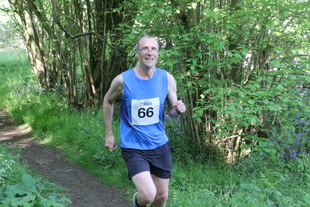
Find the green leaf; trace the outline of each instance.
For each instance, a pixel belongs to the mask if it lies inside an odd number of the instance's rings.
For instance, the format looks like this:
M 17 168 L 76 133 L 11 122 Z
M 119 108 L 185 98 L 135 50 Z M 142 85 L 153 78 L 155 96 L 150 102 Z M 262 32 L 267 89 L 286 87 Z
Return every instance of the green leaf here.
M 59 207 L 65 207 L 65 205 L 61 204 L 58 202 L 56 200 L 53 196 L 48 196 L 48 198 L 46 199 L 42 199 L 40 203 L 44 206 L 48 206 Z
M 20 202 L 25 203 L 31 203 L 35 200 L 36 196 L 34 194 L 30 193 L 28 193 L 28 194 L 20 199 Z
M 253 100 L 248 100 L 248 103 L 252 105 L 256 104 L 255 103 L 255 101 Z
M 281 84 L 279 84 L 276 88 L 281 91 L 285 90 L 284 86 Z
M 24 191 L 24 190 L 21 184 L 19 183 L 15 185 L 8 185 L 5 192 L 8 195 L 6 196 L 10 196 L 15 197 L 15 196 L 20 197 L 25 196 L 27 195 L 27 191 Z
M 241 187 L 247 190 L 253 190 L 257 192 L 261 192 L 262 190 L 258 187 L 255 185 L 251 183 L 241 183 L 240 186 Z
M 35 190 L 37 188 L 36 185 L 37 181 L 30 175 L 29 174 L 25 174 L 22 176 L 21 183 L 24 190 Z
M 276 68 L 282 68 L 283 67 L 281 62 L 278 60 L 272 60 L 271 62 L 270 60 L 270 65 Z
M 252 117 L 251 120 L 251 124 L 255 126 L 257 122 L 257 117 Z
M 283 33 L 278 32 L 274 32 L 274 34 L 275 34 L 279 37 L 283 35 Z

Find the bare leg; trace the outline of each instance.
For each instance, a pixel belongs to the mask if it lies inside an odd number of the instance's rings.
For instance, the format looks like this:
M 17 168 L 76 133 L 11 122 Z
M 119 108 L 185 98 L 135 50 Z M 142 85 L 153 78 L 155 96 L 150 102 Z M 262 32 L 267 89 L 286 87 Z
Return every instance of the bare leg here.
M 131 178 L 136 187 L 138 191 L 137 198 L 138 203 L 142 206 L 152 203 L 155 198 L 156 194 L 156 187 L 153 180 L 151 175 L 149 171 L 147 171 L 139 173 Z
M 154 175 L 152 175 L 152 178 L 156 187 L 156 195 L 154 200 L 151 205 L 151 207 L 165 207 L 168 197 L 168 187 L 170 179 L 163 179 L 158 177 Z

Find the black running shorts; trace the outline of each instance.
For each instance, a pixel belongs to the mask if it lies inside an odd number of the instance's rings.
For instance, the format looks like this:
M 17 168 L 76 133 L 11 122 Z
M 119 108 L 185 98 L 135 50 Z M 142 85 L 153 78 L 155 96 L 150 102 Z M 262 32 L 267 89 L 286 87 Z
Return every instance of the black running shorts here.
M 122 148 L 122 156 L 125 161 L 127 166 L 129 179 L 130 179 L 135 175 L 142 172 L 148 171 L 152 174 L 160 178 L 166 179 L 170 179 L 172 175 L 172 162 L 170 150 L 170 145 L 168 141 L 167 143 L 163 145 L 152 150 L 141 150 L 126 148 Z

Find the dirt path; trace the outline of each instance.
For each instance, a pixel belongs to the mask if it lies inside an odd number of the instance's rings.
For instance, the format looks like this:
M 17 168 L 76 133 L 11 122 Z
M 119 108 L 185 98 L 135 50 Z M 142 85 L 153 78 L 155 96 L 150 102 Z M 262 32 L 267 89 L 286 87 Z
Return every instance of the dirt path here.
M 60 186 L 67 190 L 71 199 L 73 207 L 127 207 L 131 206 L 124 198 L 124 193 L 110 186 L 107 186 L 101 183 L 92 175 L 64 158 L 60 154 L 58 150 L 45 147 L 32 139 L 27 130 L 22 130 L 12 124 L 9 119 L 1 109 L 0 112 L 0 143 L 15 144 L 25 146 L 21 153 L 21 159 L 26 162 L 29 166 L 40 174 L 44 176 L 47 180 Z

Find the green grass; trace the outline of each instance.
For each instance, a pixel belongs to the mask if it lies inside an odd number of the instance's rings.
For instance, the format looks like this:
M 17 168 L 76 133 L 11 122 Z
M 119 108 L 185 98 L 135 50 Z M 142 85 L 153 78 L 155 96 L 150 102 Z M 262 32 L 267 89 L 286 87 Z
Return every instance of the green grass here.
M 227 164 L 221 161 L 220 155 L 212 154 L 212 156 L 203 155 L 196 151 L 193 144 L 179 130 L 179 123 L 175 121 L 167 121 L 167 133 L 171 141 L 174 163 L 173 177 L 170 184 L 170 196 L 167 207 L 197 207 L 201 206 L 228 207 L 240 207 L 255 206 L 259 207 L 270 206 L 310 206 L 310 178 L 309 155 L 300 153 L 293 159 L 284 160 L 276 157 L 282 152 L 281 156 L 292 155 L 283 153 L 292 150 L 295 135 L 289 136 L 290 132 L 273 133 L 282 136 L 275 137 L 275 141 L 271 143 L 267 141 L 256 151 L 246 158 L 239 160 L 234 164 Z M 17 124 L 28 124 L 33 128 L 33 136 L 50 146 L 63 149 L 64 155 L 96 176 L 104 183 L 115 186 L 128 192 L 128 199 L 130 199 L 135 190 L 133 184 L 127 178 L 127 171 L 119 149 L 111 154 L 104 146 L 104 130 L 102 113 L 101 109 L 86 109 L 78 112 L 74 110 L 54 94 L 47 93 L 38 86 L 27 60 L 22 54 L 10 55 L 0 53 L 0 64 L 4 69 L 0 69 L 0 107 L 12 116 Z M 118 122 L 116 119 L 113 126 L 116 137 L 118 137 Z M 309 148 L 298 147 L 299 151 L 308 152 Z M 302 125 L 303 131 L 307 130 L 308 125 Z

